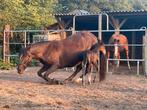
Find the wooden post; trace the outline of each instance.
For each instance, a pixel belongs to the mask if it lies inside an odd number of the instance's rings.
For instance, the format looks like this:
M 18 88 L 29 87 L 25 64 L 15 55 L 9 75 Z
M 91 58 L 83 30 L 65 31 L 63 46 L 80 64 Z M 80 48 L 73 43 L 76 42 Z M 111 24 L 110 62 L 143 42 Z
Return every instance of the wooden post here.
M 8 25 L 5 25 L 4 29 L 3 38 L 3 61 L 6 62 L 10 62 L 10 57 L 7 55 L 10 55 L 9 43 L 9 39 L 11 35 L 10 29 L 10 25 L 6 24 Z
M 143 65 L 145 76 L 147 76 L 147 30 L 146 28 L 145 35 L 144 37 L 143 35 L 143 42 L 144 48 L 143 46 L 143 51 L 144 65 Z

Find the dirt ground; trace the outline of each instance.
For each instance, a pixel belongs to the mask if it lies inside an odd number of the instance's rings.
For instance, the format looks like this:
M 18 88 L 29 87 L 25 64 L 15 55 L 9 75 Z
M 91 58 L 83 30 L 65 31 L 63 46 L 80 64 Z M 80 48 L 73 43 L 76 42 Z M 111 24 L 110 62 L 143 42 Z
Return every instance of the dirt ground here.
M 132 75 L 128 74 L 107 74 L 107 78 L 106 81 L 100 83 L 98 82 L 91 85 L 86 85 L 84 88 L 81 84 L 74 83 L 70 83 L 63 85 L 51 85 L 47 84 L 44 80 L 37 76 L 36 71 L 40 68 L 36 67 L 38 68 L 28 68 L 25 73 L 21 76 L 18 75 L 15 69 L 14 70 L 6 71 L 0 71 L 0 110 L 147 110 L 147 78 L 143 76 Z M 50 77 L 54 77 L 59 79 L 62 80 L 70 75 L 73 72 L 66 72 L 62 70 L 56 72 Z

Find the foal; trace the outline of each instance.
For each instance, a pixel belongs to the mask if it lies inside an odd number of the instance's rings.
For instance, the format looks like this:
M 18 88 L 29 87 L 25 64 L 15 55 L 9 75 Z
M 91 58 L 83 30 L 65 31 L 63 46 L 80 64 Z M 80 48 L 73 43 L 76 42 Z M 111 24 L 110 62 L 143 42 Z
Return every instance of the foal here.
M 91 84 L 91 79 L 93 66 L 94 68 L 95 66 L 96 72 L 94 76 L 94 78 L 93 82 L 95 82 L 96 76 L 97 71 L 98 73 L 99 71 L 99 66 L 100 58 L 99 60 L 100 55 L 99 57 L 99 52 L 102 52 L 105 56 L 106 54 L 106 50 L 104 45 L 101 41 L 100 43 L 98 43 L 91 48 L 91 49 L 86 51 L 83 57 L 82 67 L 83 69 L 83 73 L 81 77 L 82 77 L 82 84 L 85 85 L 85 77 L 87 73 L 88 75 L 88 84 Z

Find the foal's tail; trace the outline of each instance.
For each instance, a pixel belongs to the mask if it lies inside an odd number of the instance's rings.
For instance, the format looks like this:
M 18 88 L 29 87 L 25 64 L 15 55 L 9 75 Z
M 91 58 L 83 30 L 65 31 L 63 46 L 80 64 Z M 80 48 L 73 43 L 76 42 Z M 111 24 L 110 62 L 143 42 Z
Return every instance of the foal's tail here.
M 106 55 L 105 55 L 101 53 L 100 58 L 100 66 L 99 77 L 99 81 L 101 81 L 105 80 L 106 76 Z

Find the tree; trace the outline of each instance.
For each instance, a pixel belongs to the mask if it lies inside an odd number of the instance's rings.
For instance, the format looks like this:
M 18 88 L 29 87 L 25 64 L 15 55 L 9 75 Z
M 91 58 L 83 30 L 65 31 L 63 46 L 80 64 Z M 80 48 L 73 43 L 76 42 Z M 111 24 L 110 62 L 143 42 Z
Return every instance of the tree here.
M 131 3 L 134 10 L 147 10 L 147 0 L 129 0 L 130 4 Z
M 50 14 L 54 12 L 56 5 L 59 2 L 56 0 L 22 0 L 0 0 L 0 30 L 2 30 L 4 25 L 7 24 L 9 24 L 14 27 L 12 28 L 19 29 L 25 29 L 29 28 L 33 29 L 41 27 L 43 25 L 47 25 L 52 23 L 53 21 L 54 23 L 54 19 Z
M 69 0 L 57 0 L 59 1 L 59 5 L 57 6 L 60 6 L 59 10 L 60 8 L 60 12 L 62 12 L 66 13 L 72 11 L 76 9 L 80 9 L 85 10 L 91 12 L 109 11 L 122 10 L 132 10 L 132 6 L 128 0 L 71 0 L 73 1 Z M 62 5 L 63 8 L 61 8 Z

